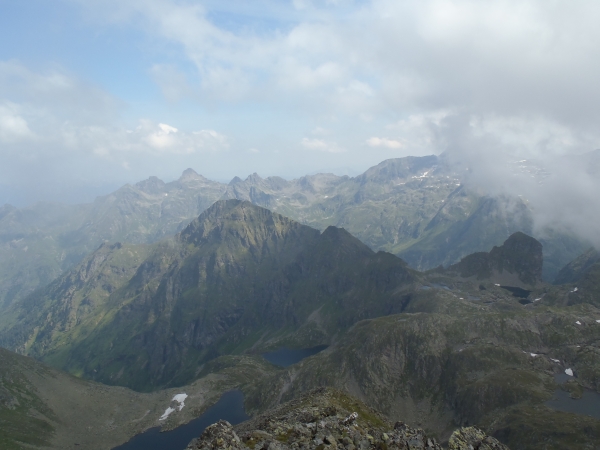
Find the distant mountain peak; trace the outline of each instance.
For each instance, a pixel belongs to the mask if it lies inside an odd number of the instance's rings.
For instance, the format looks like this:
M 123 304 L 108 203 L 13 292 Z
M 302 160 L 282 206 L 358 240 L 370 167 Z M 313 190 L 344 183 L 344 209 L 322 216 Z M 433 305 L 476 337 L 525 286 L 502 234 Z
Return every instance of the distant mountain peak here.
M 231 199 L 224 199 L 216 202 L 188 225 L 178 236 L 184 242 L 197 244 L 202 241 L 209 240 L 221 240 L 227 235 L 234 236 L 242 241 L 247 242 L 260 240 L 273 233 L 282 234 L 284 229 L 299 228 L 305 228 L 318 236 L 318 231 L 245 200 Z
M 188 169 L 184 170 L 182 174 L 178 180 L 182 182 L 192 180 L 205 180 L 205 177 L 204 177 L 191 168 L 186 168 Z
M 232 185 L 234 185 L 240 183 L 244 182 L 243 181 L 240 177 L 236 176 L 229 182 L 230 187 Z
M 418 174 L 428 169 L 434 169 L 438 162 L 438 157 L 433 155 L 419 157 L 409 156 L 408 157 L 388 159 L 369 169 L 357 178 L 363 183 L 370 181 L 383 182 L 395 179 L 404 179 L 410 176 Z
M 584 253 L 569 263 L 559 271 L 554 281 L 554 284 L 560 284 L 573 283 L 577 282 L 585 276 L 592 268 L 596 264 L 600 262 L 600 252 L 594 248 L 590 248 Z
M 261 181 L 263 180 L 255 171 L 254 173 L 248 176 L 245 181 L 248 182 L 256 183 Z
M 137 188 L 147 193 L 154 194 L 160 193 L 164 190 L 165 184 L 162 180 L 155 176 L 151 176 L 147 179 L 139 182 L 135 184 Z
M 543 261 L 542 244 L 535 239 L 521 232 L 515 232 L 500 247 L 494 246 L 490 253 L 482 252 L 474 253 L 463 258 L 460 262 L 449 267 L 448 271 L 457 272 L 464 278 L 475 277 L 479 279 L 491 279 L 501 284 L 519 287 L 527 287 L 534 286 L 542 281 L 542 265 Z

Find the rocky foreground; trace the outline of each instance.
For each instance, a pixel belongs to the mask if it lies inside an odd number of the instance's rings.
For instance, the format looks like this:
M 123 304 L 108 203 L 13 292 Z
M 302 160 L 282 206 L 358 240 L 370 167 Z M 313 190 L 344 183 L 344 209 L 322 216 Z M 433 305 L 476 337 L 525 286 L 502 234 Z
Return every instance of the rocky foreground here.
M 444 448 L 433 438 L 427 436 L 424 430 L 412 428 L 401 422 L 392 425 L 383 416 L 359 401 L 340 392 L 330 389 L 322 388 L 313 391 L 298 399 L 293 400 L 238 426 L 234 427 L 227 421 L 220 421 L 206 428 L 202 435 L 190 443 L 187 450 L 237 449 L 268 450 L 301 449 L 320 450 L 339 449 L 352 450 L 431 449 L 435 450 Z M 448 447 L 453 450 L 509 450 L 506 446 L 474 427 L 456 430 L 449 440 Z

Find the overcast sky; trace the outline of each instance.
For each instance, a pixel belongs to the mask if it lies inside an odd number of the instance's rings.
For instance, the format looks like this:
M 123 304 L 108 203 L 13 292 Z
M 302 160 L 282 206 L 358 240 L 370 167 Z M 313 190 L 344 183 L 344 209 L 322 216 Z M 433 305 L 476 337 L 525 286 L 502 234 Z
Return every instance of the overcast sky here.
M 208 178 L 224 181 L 254 172 L 291 178 L 322 171 L 355 175 L 388 158 L 412 155 L 438 154 L 446 150 L 485 170 L 513 157 L 543 160 L 600 149 L 600 2 L 594 1 L 341 0 L 26 0 L 0 0 L 0 203 L 23 205 L 39 200 L 86 201 L 115 187 L 155 175 L 169 182 L 189 166 Z

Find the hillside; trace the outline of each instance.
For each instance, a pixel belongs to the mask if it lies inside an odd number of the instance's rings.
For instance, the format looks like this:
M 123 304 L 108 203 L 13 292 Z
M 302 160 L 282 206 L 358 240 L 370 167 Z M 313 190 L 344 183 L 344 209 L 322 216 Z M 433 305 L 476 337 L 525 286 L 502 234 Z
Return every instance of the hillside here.
M 215 203 L 177 235 L 154 244 L 123 244 L 105 245 L 47 287 L 14 304 L 8 311 L 11 325 L 0 332 L 2 343 L 84 378 L 148 391 L 185 384 L 227 372 L 230 386 L 239 385 L 245 393 L 248 412 L 257 414 L 318 386 L 334 386 L 358 397 L 393 420 L 407 420 L 443 442 L 455 427 L 476 424 L 512 448 L 583 448 L 600 438 L 599 420 L 552 409 L 545 404 L 562 388 L 576 398 L 600 389 L 597 344 L 600 340 L 600 311 L 595 300 L 596 274 L 590 270 L 576 285 L 552 286 L 540 281 L 542 268 L 541 243 L 522 233 L 516 233 L 488 252 L 471 255 L 450 268 L 418 273 L 393 254 L 373 251 L 342 228 L 332 227 L 319 231 L 243 200 L 225 200 Z M 286 369 L 276 369 L 253 355 L 280 347 L 305 348 L 320 344 L 330 345 L 326 350 Z M 572 376 L 566 384 L 555 376 Z M 577 427 L 583 421 L 587 431 L 582 434 Z
M 14 300 L 25 297 L 37 288 L 44 286 L 80 261 L 104 242 L 150 243 L 174 234 L 180 230 L 221 196 L 225 189 L 224 185 L 208 180 L 188 168 L 176 182 L 164 183 L 155 176 L 134 185 L 126 185 L 111 194 L 97 198 L 92 204 L 70 205 L 41 203 L 21 209 L 6 205 L 0 208 L 0 304 L 0 310 L 9 306 Z
M 166 183 L 155 177 L 122 188 L 91 203 L 81 205 L 39 204 L 20 209 L 5 204 L 0 210 L 0 310 L 48 283 L 81 261 L 103 243 L 153 243 L 180 231 L 218 199 L 246 200 L 322 231 L 329 226 L 343 227 L 375 251 L 383 250 L 400 256 L 415 269 L 426 270 L 442 265 L 447 266 L 474 252 L 488 250 L 518 231 L 532 235 L 532 216 L 527 203 L 519 198 L 484 196 L 464 184 L 464 174 L 452 170 L 442 156 L 400 158 L 384 161 L 356 177 L 339 177 L 332 174 L 316 174 L 289 181 L 278 177 L 262 178 L 255 173 L 244 180 L 236 177 L 227 185 L 209 180 L 188 168 L 177 181 Z M 587 246 L 573 236 L 542 229 L 538 237 L 544 246 L 544 280 L 552 280 L 560 268 L 584 251 Z
M 230 200 L 217 202 L 175 237 L 152 245 L 123 245 L 103 246 L 83 262 L 44 289 L 15 304 L 9 311 L 12 324 L 0 333 L 2 345 L 39 358 L 72 373 L 111 384 L 118 384 L 145 390 L 188 382 L 194 378 L 201 363 L 220 355 L 272 347 L 288 343 L 301 347 L 329 343 L 336 334 L 359 320 L 401 311 L 408 300 L 406 296 L 419 276 L 402 261 L 391 254 L 374 252 L 341 228 L 329 227 L 323 233 L 247 202 Z
M 415 429 L 399 421 L 393 425 L 383 416 L 357 399 L 342 392 L 330 389 L 315 389 L 299 398 L 277 407 L 233 428 L 227 421 L 220 421 L 208 427 L 199 438 L 190 443 L 187 450 L 211 450 L 224 447 L 239 450 L 274 447 L 282 449 L 305 448 L 310 450 L 327 447 L 334 448 L 341 446 L 350 449 L 379 449 L 383 448 L 398 449 L 402 448 L 441 450 L 442 448 L 433 437 L 428 437 L 422 429 Z M 463 428 L 454 432 L 449 443 L 449 448 L 453 450 L 469 450 L 475 448 L 482 450 L 508 450 L 508 448 L 475 428 Z
M 216 401 L 223 392 L 264 375 L 270 369 L 263 364 L 250 359 L 238 360 L 238 371 L 227 369 L 203 378 L 190 385 L 181 388 L 155 392 L 151 394 L 141 394 L 125 388 L 108 386 L 80 379 L 49 367 L 28 357 L 21 356 L 0 348 L 0 447 L 4 450 L 23 450 L 33 448 L 59 449 L 78 448 L 89 450 L 105 450 L 126 442 L 133 436 L 149 428 L 164 425 L 172 427 L 191 420 Z M 169 416 L 168 420 L 159 420 L 169 406 L 174 403 L 173 397 L 182 392 L 186 393 L 185 407 Z

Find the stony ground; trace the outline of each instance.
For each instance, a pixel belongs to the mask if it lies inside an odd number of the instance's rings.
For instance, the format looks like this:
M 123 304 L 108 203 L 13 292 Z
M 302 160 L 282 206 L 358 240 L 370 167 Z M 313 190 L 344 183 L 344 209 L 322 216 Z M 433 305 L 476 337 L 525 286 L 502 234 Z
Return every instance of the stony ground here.
M 423 430 L 413 428 L 401 422 L 392 425 L 378 413 L 355 399 L 335 390 L 321 388 L 310 392 L 302 397 L 280 406 L 234 428 L 227 421 L 221 421 L 208 427 L 201 436 L 188 445 L 188 450 L 238 449 L 267 450 L 301 449 L 312 450 L 359 450 L 424 449 L 441 450 L 442 446 L 433 438 L 427 436 Z M 509 450 L 507 447 L 475 428 L 471 427 L 457 430 L 450 439 L 449 448 L 456 450 Z

